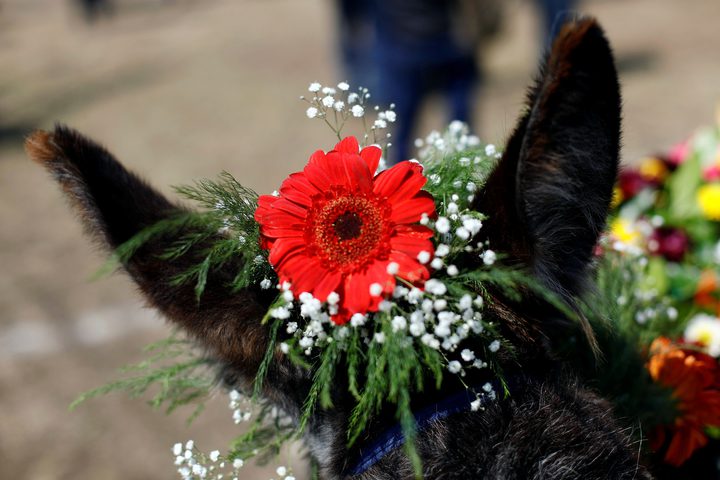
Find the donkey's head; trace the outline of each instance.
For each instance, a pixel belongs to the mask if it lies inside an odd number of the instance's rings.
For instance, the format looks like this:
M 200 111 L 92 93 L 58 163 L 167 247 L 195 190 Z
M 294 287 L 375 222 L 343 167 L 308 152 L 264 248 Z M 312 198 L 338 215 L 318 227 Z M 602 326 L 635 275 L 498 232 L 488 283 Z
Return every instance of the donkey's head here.
M 528 96 L 527 109 L 509 141 L 503 157 L 476 201 L 476 207 L 491 217 L 482 232 L 495 250 L 505 252 L 570 304 L 588 282 L 588 263 L 605 222 L 617 169 L 620 128 L 620 100 L 618 83 L 610 49 L 600 27 L 591 19 L 569 24 L 561 31 Z M 537 300 L 531 308 L 498 298 L 491 309 L 516 345 L 536 364 L 509 364 L 506 369 L 520 381 L 510 399 L 496 402 L 481 412 L 457 412 L 435 420 L 420 431 L 418 444 L 428 478 L 630 478 L 637 473 L 635 458 L 622 431 L 615 426 L 604 403 L 578 386 L 572 377 L 553 368 L 541 337 L 552 337 L 559 313 Z M 124 265 L 149 302 L 202 343 L 225 366 L 226 378 L 245 387 L 252 383 L 270 339 L 268 327 L 259 321 L 273 299 L 266 291 L 250 288 L 232 293 L 227 286 L 235 272 L 211 271 L 203 297 L 197 301 L 191 286 L 172 285 L 166 280 L 185 271 L 200 258 L 200 253 L 159 261 L 158 256 L 174 239 L 168 236 L 150 241 Z M 182 210 L 123 167 L 106 150 L 72 130 L 61 126 L 50 132 L 37 131 L 26 142 L 29 157 L 46 167 L 60 184 L 90 233 L 108 249 L 114 249 L 143 229 Z M 317 412 L 310 422 L 309 446 L 327 478 L 341 478 L 358 452 L 346 450 L 344 433 L 352 398 L 338 390 L 334 409 Z M 313 373 L 297 368 L 279 354 L 271 362 L 263 394 L 297 419 L 309 388 Z M 383 457 L 356 478 L 410 478 L 413 470 L 399 448 Z M 368 440 L 392 425 L 379 418 L 368 430 Z M 422 408 L 450 391 L 429 394 Z

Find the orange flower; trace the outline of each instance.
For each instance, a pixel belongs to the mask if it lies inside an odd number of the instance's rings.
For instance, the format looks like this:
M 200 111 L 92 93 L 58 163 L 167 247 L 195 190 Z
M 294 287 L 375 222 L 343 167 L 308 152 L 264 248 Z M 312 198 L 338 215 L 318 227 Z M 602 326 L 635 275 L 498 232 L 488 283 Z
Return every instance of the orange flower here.
M 718 280 L 716 274 L 711 270 L 706 270 L 701 273 L 694 296 L 694 300 L 697 305 L 705 309 L 713 311 L 720 317 L 720 302 L 717 297 L 718 293 Z
M 660 337 L 653 342 L 650 348 L 650 357 L 647 367 L 652 378 L 658 383 L 671 389 L 677 402 L 678 415 L 673 425 L 658 428 L 652 439 L 652 448 L 658 450 L 664 445 L 668 434 L 671 438 L 663 461 L 671 465 L 679 466 L 689 458 L 695 450 L 705 445 L 708 440 L 704 429 L 708 426 L 720 426 L 720 372 L 717 361 L 708 355 L 673 344 L 668 338 Z

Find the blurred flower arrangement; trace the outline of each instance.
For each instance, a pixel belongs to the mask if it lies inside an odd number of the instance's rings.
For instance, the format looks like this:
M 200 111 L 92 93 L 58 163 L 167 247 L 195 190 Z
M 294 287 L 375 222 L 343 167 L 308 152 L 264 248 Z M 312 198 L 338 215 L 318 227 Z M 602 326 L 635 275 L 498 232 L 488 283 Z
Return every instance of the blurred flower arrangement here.
M 667 154 L 643 158 L 636 168 L 628 168 L 621 172 L 615 192 L 607 244 L 613 255 L 635 256 L 642 265 L 642 274 L 637 278 L 640 289 L 665 302 L 670 309 L 669 321 L 660 321 L 650 312 L 640 309 L 635 312 L 633 326 L 616 321 L 621 333 L 636 331 L 639 345 L 647 359 L 646 366 L 654 382 L 668 389 L 675 408 L 674 418 L 657 421 L 650 434 L 651 445 L 654 450 L 664 452 L 664 462 L 680 467 L 696 450 L 708 443 L 708 435 L 717 437 L 720 424 L 720 370 L 717 365 L 720 354 L 720 229 L 720 109 L 716 125 L 698 131 L 685 141 L 674 146 Z

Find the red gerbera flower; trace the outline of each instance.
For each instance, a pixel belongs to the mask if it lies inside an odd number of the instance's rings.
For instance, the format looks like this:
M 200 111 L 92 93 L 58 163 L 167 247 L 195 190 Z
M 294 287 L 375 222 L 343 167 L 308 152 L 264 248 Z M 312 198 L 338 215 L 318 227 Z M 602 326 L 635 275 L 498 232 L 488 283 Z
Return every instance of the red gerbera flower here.
M 415 162 L 403 162 L 374 176 L 382 153 L 378 147 L 370 146 L 360 150 L 355 137 L 347 137 L 326 154 L 320 150 L 315 152 L 302 172 L 292 174 L 282 184 L 279 196 L 262 195 L 254 217 L 259 224 L 263 247 L 270 250 L 269 260 L 282 282 L 289 282 L 295 296 L 307 291 L 320 301 L 325 301 L 332 291 L 340 295 L 339 312 L 332 319 L 339 324 L 345 323 L 352 314 L 376 311 L 383 297 L 395 290 L 396 276 L 413 283 L 421 283 L 429 278 L 429 269 L 418 260 L 418 255 L 423 251 L 433 255 L 432 230 L 417 223 L 423 215 L 435 216 L 435 205 L 432 196 L 421 189 L 426 182 L 421 166 Z

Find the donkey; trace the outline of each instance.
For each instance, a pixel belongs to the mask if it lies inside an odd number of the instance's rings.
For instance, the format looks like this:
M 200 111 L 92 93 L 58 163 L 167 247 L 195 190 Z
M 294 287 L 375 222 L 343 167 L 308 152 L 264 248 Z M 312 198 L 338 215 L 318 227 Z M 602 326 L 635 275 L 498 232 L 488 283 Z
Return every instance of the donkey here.
M 563 26 L 528 95 L 526 109 L 509 140 L 503 156 L 476 199 L 475 207 L 491 217 L 481 232 L 498 251 L 505 252 L 570 304 L 591 284 L 589 266 L 599 235 L 603 231 L 618 168 L 621 104 L 617 75 L 611 50 L 600 26 L 592 19 L 580 19 Z M 435 414 L 419 421 L 416 448 L 421 457 L 424 479 L 650 479 L 628 429 L 614 418 L 611 404 L 583 385 L 570 366 L 553 356 L 553 343 L 569 326 L 562 314 L 539 299 L 526 298 L 521 305 L 496 293 L 487 313 L 514 345 L 518 355 L 501 359 L 512 394 L 486 403 L 478 411 L 447 404 L 461 388 L 446 381 L 440 391 L 426 391 L 412 405 L 414 412 L 431 411 Z M 232 272 L 215 271 L 209 276 L 204 296 L 198 303 L 191 286 L 168 284 L 167 279 L 187 270 L 200 253 L 167 261 L 157 257 L 174 238 L 159 238 L 142 247 L 124 266 L 148 302 L 193 337 L 223 364 L 223 379 L 234 387 L 250 386 L 269 342 L 269 327 L 259 322 L 273 297 L 265 290 L 250 288 L 232 294 L 228 288 Z M 36 131 L 25 142 L 29 156 L 48 170 L 63 189 L 90 234 L 111 251 L 144 228 L 182 210 L 116 161 L 108 151 L 70 128 L 58 125 L 52 132 Z M 360 443 L 350 449 L 346 444 L 346 428 L 353 401 L 339 380 L 331 408 L 314 412 L 304 440 L 324 479 L 414 479 L 413 466 L 400 444 L 373 448 L 395 426 L 391 408 L 370 422 Z M 313 373 L 299 368 L 278 354 L 271 362 L 262 393 L 267 400 L 282 408 L 292 419 L 298 419 Z

